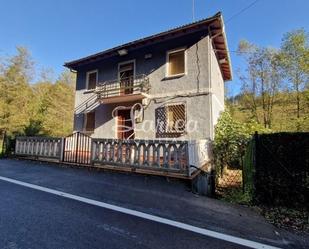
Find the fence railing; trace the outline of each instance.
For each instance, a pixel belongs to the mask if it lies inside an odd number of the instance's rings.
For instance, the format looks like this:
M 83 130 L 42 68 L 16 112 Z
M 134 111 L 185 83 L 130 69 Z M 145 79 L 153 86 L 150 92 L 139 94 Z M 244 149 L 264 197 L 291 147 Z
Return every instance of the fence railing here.
M 130 77 L 119 79 L 99 83 L 95 90 L 97 94 L 99 99 L 102 98 L 106 98 L 118 96 L 124 96 L 130 94 L 136 94 L 148 91 L 150 87 L 149 83 L 149 79 L 146 75 L 142 74 L 143 75 L 138 75 L 134 77 Z
M 210 160 L 209 148 L 209 140 L 204 140 L 192 142 L 186 141 L 162 140 L 142 140 L 138 139 L 130 140 L 92 138 L 80 132 L 76 132 L 69 136 L 62 138 L 34 137 L 16 137 L 15 154 L 18 156 L 23 156 L 44 159 L 44 158 L 55 159 L 60 162 L 76 164 L 81 164 L 85 166 L 112 166 L 118 169 L 131 168 L 131 170 L 139 169 L 143 171 L 148 170 L 149 173 L 161 172 L 174 173 L 183 177 L 190 177 L 196 169 L 201 167 Z
M 42 157 L 59 159 L 60 161 L 62 154 L 62 147 L 63 139 L 61 138 L 36 137 L 17 137 L 16 140 L 15 150 L 15 154 L 20 155 L 38 157 Z
M 144 168 L 154 170 L 158 170 L 171 171 L 189 175 L 188 146 L 188 141 L 175 141 L 153 140 L 130 140 L 108 139 L 93 139 L 92 148 L 92 162 L 99 164 L 109 164 L 123 166 L 129 166 L 139 168 Z

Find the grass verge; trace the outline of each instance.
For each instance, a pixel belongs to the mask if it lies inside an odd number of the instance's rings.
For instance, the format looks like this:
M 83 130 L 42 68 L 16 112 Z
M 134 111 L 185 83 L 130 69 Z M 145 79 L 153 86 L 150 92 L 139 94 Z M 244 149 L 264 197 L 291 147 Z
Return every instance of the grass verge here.
M 265 217 L 268 222 L 280 228 L 298 233 L 300 232 L 309 234 L 309 210 L 305 208 L 272 207 L 268 206 L 254 204 L 252 200 L 252 195 L 248 192 L 243 192 L 242 188 L 231 188 L 229 189 L 222 189 L 217 191 L 217 197 L 222 200 L 232 203 L 248 206 L 254 210 L 258 212 Z

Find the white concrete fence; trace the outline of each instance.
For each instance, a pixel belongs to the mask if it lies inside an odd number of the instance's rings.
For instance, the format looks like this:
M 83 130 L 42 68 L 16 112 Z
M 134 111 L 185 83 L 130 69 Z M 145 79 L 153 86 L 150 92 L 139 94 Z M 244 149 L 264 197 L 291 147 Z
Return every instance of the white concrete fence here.
M 63 138 L 37 137 L 16 137 L 15 155 L 20 156 L 29 157 L 42 160 L 47 159 L 54 159 L 59 162 L 63 162 L 87 166 L 99 166 L 110 165 L 116 167 L 121 170 L 125 167 L 133 169 L 142 169 L 151 171 L 165 172 L 174 173 L 186 177 L 190 177 L 199 169 L 210 163 L 212 159 L 211 148 L 211 142 L 207 140 L 181 141 L 173 140 L 142 140 L 136 139 L 132 140 L 104 139 L 92 138 L 82 133 L 74 133 L 73 135 Z M 72 157 L 66 156 L 66 152 L 72 154 Z M 68 146 L 73 143 L 76 146 Z

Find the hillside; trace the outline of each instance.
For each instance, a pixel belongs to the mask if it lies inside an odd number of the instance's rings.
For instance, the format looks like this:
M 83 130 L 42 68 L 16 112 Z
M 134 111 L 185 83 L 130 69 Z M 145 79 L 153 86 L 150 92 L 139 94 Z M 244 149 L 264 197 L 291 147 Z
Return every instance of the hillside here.
M 272 109 L 271 125 L 270 129 L 273 131 L 309 131 L 309 90 L 301 92 L 301 99 L 300 118 L 297 118 L 297 110 L 295 93 L 281 92 L 277 93 L 274 97 L 274 103 Z M 255 121 L 263 125 L 263 110 L 260 98 L 257 98 L 257 118 L 256 118 L 250 105 L 245 95 L 241 94 L 234 98 L 229 98 L 226 102 L 227 107 L 228 107 L 233 118 L 237 121 L 242 123 L 246 123 L 251 121 Z

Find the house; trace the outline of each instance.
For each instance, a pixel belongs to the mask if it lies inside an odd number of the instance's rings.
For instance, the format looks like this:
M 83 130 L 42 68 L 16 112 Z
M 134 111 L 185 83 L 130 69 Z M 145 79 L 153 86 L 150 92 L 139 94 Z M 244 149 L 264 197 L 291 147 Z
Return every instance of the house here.
M 157 140 L 190 141 L 199 151 L 199 167 L 209 159 L 209 143 L 214 137 L 214 128 L 220 113 L 224 108 L 224 82 L 232 79 L 231 66 L 224 26 L 223 18 L 220 12 L 214 16 L 131 42 L 76 60 L 65 63 L 66 67 L 77 73 L 75 105 L 74 130 L 83 132 L 94 138 L 104 138 L 126 140 Z

